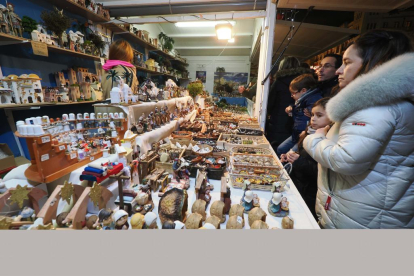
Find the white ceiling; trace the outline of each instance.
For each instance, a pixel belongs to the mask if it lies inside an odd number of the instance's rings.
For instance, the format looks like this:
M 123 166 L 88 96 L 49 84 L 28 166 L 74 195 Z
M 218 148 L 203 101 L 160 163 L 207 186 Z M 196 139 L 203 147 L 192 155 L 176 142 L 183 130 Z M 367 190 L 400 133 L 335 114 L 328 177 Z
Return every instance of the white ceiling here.
M 168 36 L 172 37 L 175 41 L 174 48 L 179 52 L 181 56 L 217 56 L 225 49 L 222 55 L 229 56 L 249 56 L 253 42 L 254 25 L 255 23 L 254 19 L 247 19 L 245 20 L 237 20 L 235 26 L 232 28 L 235 35 L 235 42 L 233 43 L 217 39 L 214 27 L 208 27 L 198 28 L 189 27 L 185 28 L 177 27 L 173 24 L 169 23 L 160 24 L 161 27 Z

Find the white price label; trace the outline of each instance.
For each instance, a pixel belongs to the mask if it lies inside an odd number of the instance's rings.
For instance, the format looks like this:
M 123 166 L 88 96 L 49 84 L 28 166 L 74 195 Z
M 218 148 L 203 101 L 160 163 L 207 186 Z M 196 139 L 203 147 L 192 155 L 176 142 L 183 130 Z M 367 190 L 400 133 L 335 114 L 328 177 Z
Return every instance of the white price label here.
M 193 148 L 194 151 L 197 152 L 200 150 L 199 146 L 197 145 L 196 144 Z
M 60 147 L 59 145 L 59 149 L 60 151 L 65 150 L 65 145 L 61 145 Z
M 177 142 L 176 141 L 176 146 L 179 148 L 181 148 L 181 145 Z
M 90 161 L 93 161 L 94 159 L 93 155 L 91 158 L 90 156 Z
M 237 222 L 241 224 L 242 224 L 243 219 L 241 218 L 243 217 L 238 216 L 237 218 Z
M 46 143 L 50 142 L 50 136 L 45 136 L 41 138 L 42 142 L 42 143 Z
M 41 160 L 42 162 L 48 160 L 49 160 L 49 154 L 45 154 L 41 156 Z
M 73 159 L 77 157 L 77 156 L 76 152 L 72 152 L 71 154 L 70 152 L 70 159 Z

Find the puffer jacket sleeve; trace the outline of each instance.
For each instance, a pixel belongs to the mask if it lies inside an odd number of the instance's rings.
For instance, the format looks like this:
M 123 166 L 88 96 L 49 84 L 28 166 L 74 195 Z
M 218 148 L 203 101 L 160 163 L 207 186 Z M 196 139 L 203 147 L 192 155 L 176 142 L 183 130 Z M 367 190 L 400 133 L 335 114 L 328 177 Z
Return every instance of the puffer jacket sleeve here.
M 338 139 L 336 142 L 329 140 L 322 134 L 315 134 L 307 136 L 303 143 L 305 150 L 319 163 L 324 167 L 344 175 L 356 175 L 367 171 L 380 155 L 383 148 L 393 133 L 396 125 L 395 115 L 391 107 L 374 107 L 356 112 L 344 120 L 340 125 Z

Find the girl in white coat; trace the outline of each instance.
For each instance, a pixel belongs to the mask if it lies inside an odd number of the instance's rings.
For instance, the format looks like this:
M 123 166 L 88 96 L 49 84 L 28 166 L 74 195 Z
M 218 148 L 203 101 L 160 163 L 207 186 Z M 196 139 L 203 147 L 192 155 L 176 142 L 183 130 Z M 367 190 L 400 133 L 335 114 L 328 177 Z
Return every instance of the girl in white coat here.
M 363 35 L 344 53 L 342 66 L 338 69 L 340 92 L 327 103 L 327 115 L 335 123 L 327 134 L 329 128 L 317 130 L 315 134 L 307 136 L 304 142 L 304 148 L 318 163 L 318 192 L 316 202 L 316 211 L 321 228 L 414 228 L 414 117 L 414 79 L 411 75 L 414 71 L 414 56 L 409 39 L 402 33 L 393 31 L 373 30 Z

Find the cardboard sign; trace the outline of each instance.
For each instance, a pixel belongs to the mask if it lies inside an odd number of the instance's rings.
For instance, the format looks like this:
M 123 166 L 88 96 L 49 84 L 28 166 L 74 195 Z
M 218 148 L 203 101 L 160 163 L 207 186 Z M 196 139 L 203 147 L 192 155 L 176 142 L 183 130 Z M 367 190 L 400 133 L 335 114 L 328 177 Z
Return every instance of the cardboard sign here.
M 33 54 L 37 55 L 44 56 L 48 57 L 48 48 L 46 43 L 34 41 L 31 41 L 32 48 L 33 50 Z
M 71 154 L 70 152 L 70 159 L 73 159 L 77 157 L 77 156 L 76 152 L 72 152 Z
M 59 149 L 60 151 L 65 150 L 65 145 L 61 145 L 60 147 L 59 145 Z

